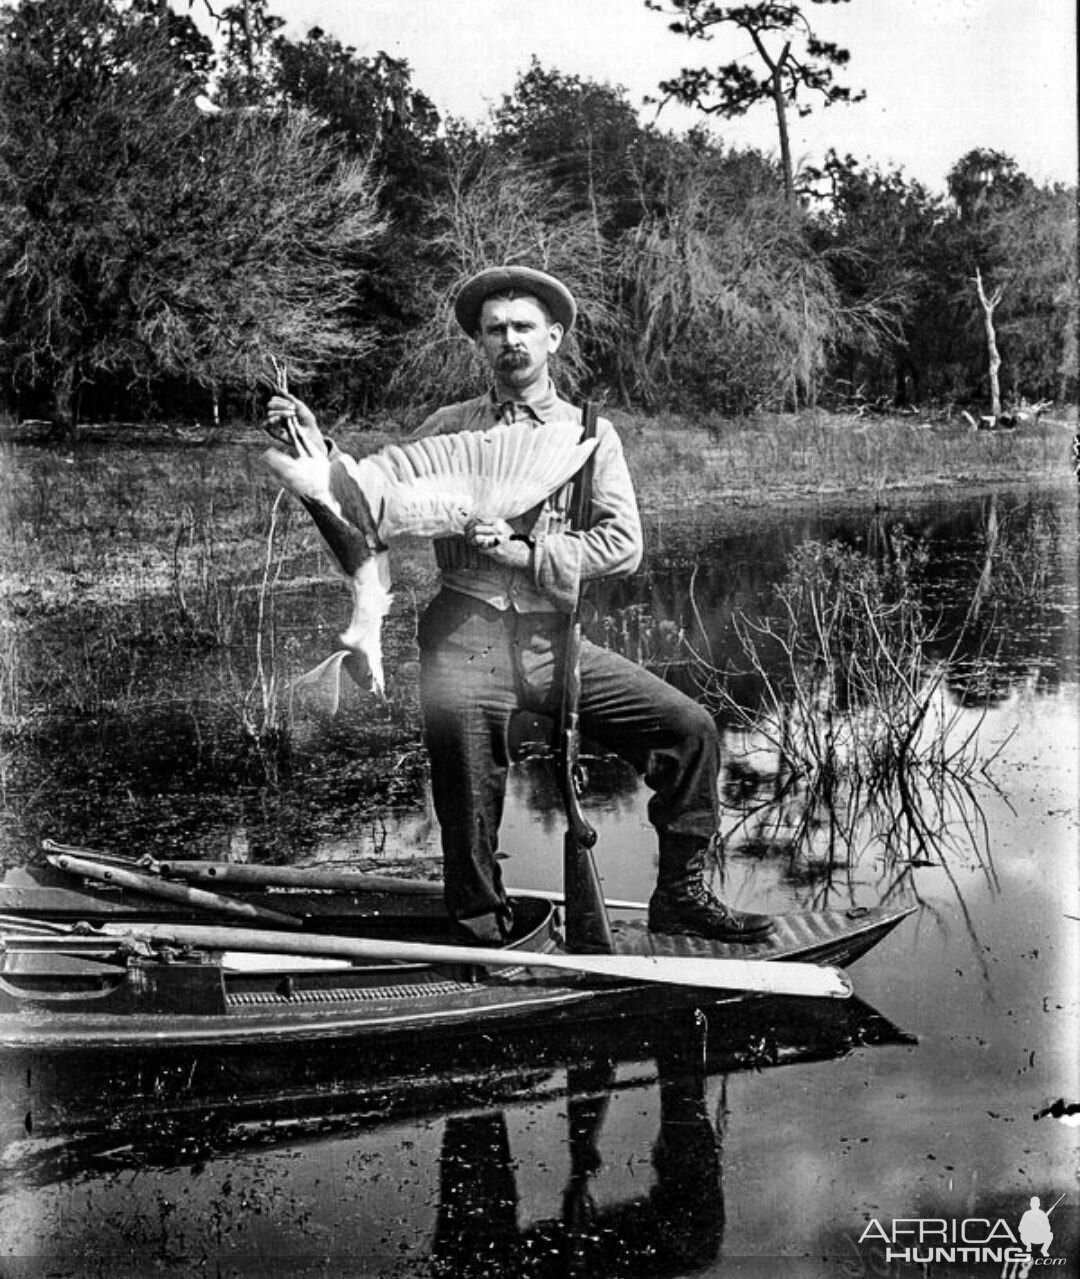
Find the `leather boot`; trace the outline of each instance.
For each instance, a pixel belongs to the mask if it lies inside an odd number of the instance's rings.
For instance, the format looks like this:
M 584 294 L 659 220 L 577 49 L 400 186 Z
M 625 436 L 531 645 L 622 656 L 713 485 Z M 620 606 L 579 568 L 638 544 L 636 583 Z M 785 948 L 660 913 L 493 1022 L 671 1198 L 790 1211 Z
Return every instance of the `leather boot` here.
M 661 840 L 658 884 L 649 902 L 648 926 L 651 931 L 671 935 L 690 935 L 723 942 L 750 943 L 761 941 L 773 931 L 774 924 L 771 916 L 735 912 L 710 891 L 705 878 L 709 865 L 710 843 L 699 838 L 669 836 Z

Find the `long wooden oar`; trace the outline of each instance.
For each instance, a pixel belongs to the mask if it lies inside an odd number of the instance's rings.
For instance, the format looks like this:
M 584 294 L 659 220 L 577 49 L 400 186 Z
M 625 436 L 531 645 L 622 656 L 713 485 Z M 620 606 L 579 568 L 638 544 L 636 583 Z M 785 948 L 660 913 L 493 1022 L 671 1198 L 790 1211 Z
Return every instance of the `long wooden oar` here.
M 194 909 L 229 915 L 254 922 L 275 925 L 280 928 L 302 928 L 303 921 L 293 916 L 196 888 L 127 869 L 112 862 L 100 862 L 64 853 L 47 857 L 49 864 L 65 872 L 128 889 L 187 906 Z
M 441 896 L 443 889 L 441 882 L 368 874 L 363 872 L 321 867 L 296 867 L 188 860 L 169 860 L 157 864 L 161 873 L 196 882 L 248 888 L 285 887 L 351 892 L 390 893 L 405 896 Z M 563 892 L 512 887 L 507 889 L 508 896 L 560 902 L 564 900 Z M 605 899 L 605 905 L 612 909 L 645 910 L 648 904 L 640 901 Z
M 209 949 L 297 955 L 314 955 L 365 961 L 471 965 L 487 967 L 547 968 L 634 983 L 648 982 L 705 989 L 798 996 L 845 998 L 853 993 L 849 979 L 838 969 L 794 962 L 634 955 L 581 955 L 404 942 L 195 925 L 141 924 L 134 926 L 107 923 L 101 927 L 107 935 Z

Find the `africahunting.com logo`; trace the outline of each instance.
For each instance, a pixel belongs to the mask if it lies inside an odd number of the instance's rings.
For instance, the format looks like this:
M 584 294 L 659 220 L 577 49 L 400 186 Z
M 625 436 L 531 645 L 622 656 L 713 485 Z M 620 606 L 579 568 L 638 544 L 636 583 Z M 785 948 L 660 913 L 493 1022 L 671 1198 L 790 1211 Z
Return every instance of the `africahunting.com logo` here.
M 1014 1225 L 1002 1218 L 973 1217 L 958 1219 L 934 1218 L 897 1218 L 885 1223 L 873 1217 L 858 1238 L 860 1254 L 868 1247 L 877 1261 L 884 1261 L 886 1266 L 917 1267 L 925 1274 L 928 1266 L 971 1265 L 1000 1267 L 1000 1279 L 1026 1279 L 1044 1267 L 1066 1267 L 1066 1257 L 1051 1255 L 1054 1234 L 1051 1215 L 1063 1198 L 1063 1194 L 1049 1209 L 1043 1210 L 1039 1196 L 1032 1196 L 1026 1209 Z

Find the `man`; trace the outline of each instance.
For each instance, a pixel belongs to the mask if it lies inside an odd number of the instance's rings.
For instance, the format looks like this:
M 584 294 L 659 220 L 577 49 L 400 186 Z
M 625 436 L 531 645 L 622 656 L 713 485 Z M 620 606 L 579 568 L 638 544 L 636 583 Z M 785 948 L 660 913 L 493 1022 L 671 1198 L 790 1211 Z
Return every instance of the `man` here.
M 508 732 L 512 714 L 520 708 L 554 715 L 561 689 L 561 660 L 568 619 L 582 585 L 593 579 L 632 573 L 642 558 L 642 534 L 635 496 L 618 436 L 610 422 L 599 419 L 587 531 L 567 528 L 565 491 L 515 521 L 472 520 L 463 536 L 435 539 L 442 588 L 420 620 L 421 696 L 434 802 L 442 833 L 446 903 L 461 937 L 471 942 L 498 944 L 509 935 L 512 920 L 496 857 L 509 763 Z M 758 941 L 772 929 L 768 916 L 735 913 L 712 895 L 705 882 L 717 820 L 718 735 L 711 717 L 699 704 L 627 659 L 586 641 L 582 644 L 580 722 L 583 734 L 626 759 L 641 772 L 653 792 L 648 812 L 659 838 L 659 879 L 648 910 L 651 930 L 738 942 Z M 495 385 L 483 396 L 441 408 L 422 423 L 417 436 L 487 429 L 509 422 L 581 421 L 581 410 L 558 397 L 548 363 L 575 322 L 576 302 L 562 282 L 540 271 L 515 266 L 486 269 L 465 283 L 456 299 L 455 316 L 491 369 Z

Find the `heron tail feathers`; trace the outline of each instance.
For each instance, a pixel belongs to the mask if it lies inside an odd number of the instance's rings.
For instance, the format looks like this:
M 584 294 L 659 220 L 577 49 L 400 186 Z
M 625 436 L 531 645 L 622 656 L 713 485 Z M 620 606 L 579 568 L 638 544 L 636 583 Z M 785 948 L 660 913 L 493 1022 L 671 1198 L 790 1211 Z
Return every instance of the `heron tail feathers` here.
M 296 678 L 292 684 L 293 691 L 301 693 L 310 704 L 332 716 L 337 714 L 340 702 L 342 665 L 348 669 L 347 660 L 355 655 L 349 650 L 343 649 L 335 652 L 312 669 Z

